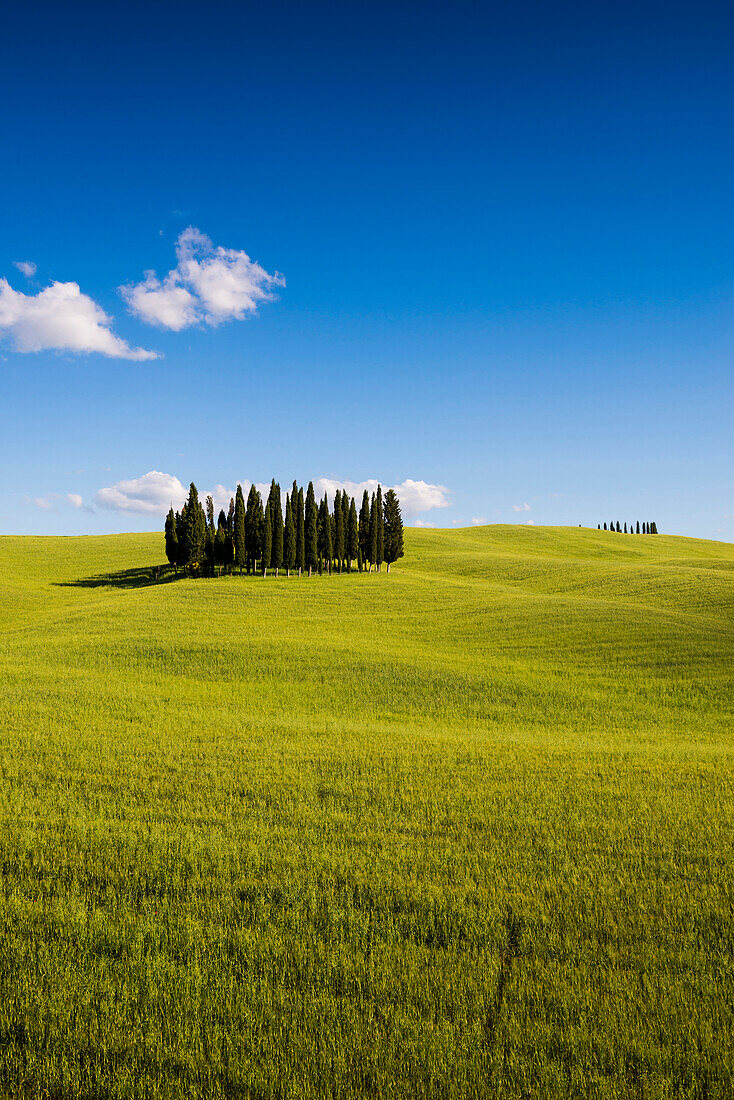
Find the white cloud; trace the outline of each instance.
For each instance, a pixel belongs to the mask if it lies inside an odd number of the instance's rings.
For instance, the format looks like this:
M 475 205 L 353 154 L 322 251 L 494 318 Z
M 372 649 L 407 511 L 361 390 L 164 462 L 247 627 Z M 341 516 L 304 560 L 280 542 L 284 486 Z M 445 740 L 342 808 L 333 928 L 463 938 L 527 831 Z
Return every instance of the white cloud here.
M 407 479 L 402 483 L 391 486 L 383 484 L 383 494 L 390 486 L 394 489 L 400 501 L 402 511 L 407 517 L 421 512 L 450 506 L 450 490 L 443 486 L 410 479 Z M 378 488 L 378 479 L 369 479 L 357 483 L 343 479 L 322 477 L 314 480 L 314 487 L 317 497 L 322 497 L 325 491 L 331 501 L 337 489 L 347 491 L 349 495 L 356 498 L 358 507 L 365 489 L 370 495 Z
M 176 477 L 157 471 L 150 471 L 141 477 L 119 481 L 113 486 L 100 489 L 93 498 L 93 504 L 100 508 L 128 513 L 158 515 L 163 514 L 172 506 L 177 510 L 181 508 L 187 496 L 188 491 Z
M 526 512 L 531 510 L 531 506 L 526 502 L 521 505 L 513 505 L 513 511 L 518 512 L 516 513 L 522 512 Z
M 32 498 L 32 503 L 40 509 L 50 511 L 57 511 L 58 494 L 50 493 L 43 497 L 36 497 Z
M 420 528 L 431 529 L 435 529 L 436 525 L 419 518 L 415 520 L 414 526 Z
M 73 493 L 69 493 L 66 497 L 68 503 L 73 507 L 80 510 L 83 506 L 83 497 L 79 494 Z
M 177 265 L 161 279 L 152 271 L 148 271 L 141 283 L 121 287 L 120 291 L 131 312 L 147 323 L 176 331 L 201 323 L 214 326 L 228 320 L 238 320 L 255 312 L 260 304 L 275 299 L 274 288 L 284 286 L 286 281 L 280 273 L 270 274 L 243 251 L 214 246 L 210 239 L 193 226 L 180 233 L 176 246 Z
M 16 350 L 25 353 L 46 350 L 69 351 L 79 353 L 97 352 L 109 357 L 143 361 L 157 358 L 156 353 L 140 348 L 132 348 L 110 330 L 112 319 L 89 297 L 82 293 L 78 284 L 54 282 L 36 295 L 27 295 L 12 289 L 6 279 L 0 277 L 0 334 L 7 333 L 12 339 Z
M 19 261 L 14 263 L 14 265 L 26 278 L 30 279 L 34 277 L 36 273 L 37 267 L 35 263 L 31 261 Z
M 471 522 L 472 525 L 476 525 L 480 526 L 487 525 L 489 521 L 487 517 L 483 517 L 472 517 Z
M 533 521 L 532 519 L 525 522 L 525 525 L 534 525 L 534 519 Z

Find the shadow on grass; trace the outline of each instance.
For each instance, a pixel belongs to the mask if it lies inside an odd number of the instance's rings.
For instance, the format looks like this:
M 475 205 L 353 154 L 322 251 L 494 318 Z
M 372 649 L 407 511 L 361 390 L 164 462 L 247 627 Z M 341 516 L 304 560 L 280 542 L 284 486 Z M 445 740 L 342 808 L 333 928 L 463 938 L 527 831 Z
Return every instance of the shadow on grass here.
M 57 586 L 92 588 L 109 587 L 127 589 L 141 588 L 168 583 L 183 579 L 186 574 L 182 571 L 177 573 L 162 566 L 154 567 L 135 568 L 63 582 L 56 582 Z

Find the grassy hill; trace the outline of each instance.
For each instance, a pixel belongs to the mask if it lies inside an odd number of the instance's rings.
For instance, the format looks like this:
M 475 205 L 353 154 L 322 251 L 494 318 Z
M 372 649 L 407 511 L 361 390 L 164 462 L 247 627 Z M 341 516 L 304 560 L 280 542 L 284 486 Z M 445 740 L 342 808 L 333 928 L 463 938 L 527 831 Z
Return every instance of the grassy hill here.
M 728 1033 L 734 995 L 734 768 L 733 764 L 734 546 L 714 542 L 569 529 L 495 526 L 452 531 L 406 530 L 406 557 L 388 575 L 151 580 L 151 567 L 163 561 L 161 534 L 79 538 L 0 538 L 0 921 L 0 1095 L 37 1097 L 729 1097 L 734 1089 L 734 1055 Z

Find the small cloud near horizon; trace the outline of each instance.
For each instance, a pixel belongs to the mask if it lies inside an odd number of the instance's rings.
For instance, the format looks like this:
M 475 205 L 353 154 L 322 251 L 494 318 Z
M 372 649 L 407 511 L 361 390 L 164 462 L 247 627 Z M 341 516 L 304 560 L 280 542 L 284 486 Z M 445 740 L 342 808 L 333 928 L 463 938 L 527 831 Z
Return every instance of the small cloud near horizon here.
M 527 512 L 531 510 L 531 506 L 526 502 L 520 505 L 513 505 L 513 511 L 517 513 L 523 512 Z

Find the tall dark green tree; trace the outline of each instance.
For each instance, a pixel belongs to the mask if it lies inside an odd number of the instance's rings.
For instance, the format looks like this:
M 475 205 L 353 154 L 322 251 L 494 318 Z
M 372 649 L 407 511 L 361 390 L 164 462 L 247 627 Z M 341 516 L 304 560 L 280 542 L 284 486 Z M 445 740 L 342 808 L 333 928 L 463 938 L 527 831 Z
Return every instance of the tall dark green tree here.
M 222 509 L 219 514 L 216 533 L 214 541 L 214 561 L 220 576 L 223 568 L 226 564 L 227 558 L 227 544 L 228 540 L 227 523 L 227 518 L 225 513 Z
M 369 538 L 367 555 L 367 559 L 369 563 L 369 573 L 376 563 L 377 555 L 377 514 L 376 497 L 373 492 L 370 503 L 369 528 Z
M 399 500 L 393 488 L 387 490 L 384 501 L 384 559 L 387 564 L 387 571 L 389 575 L 391 564 L 396 561 L 404 555 L 404 547 L 403 524 Z
M 299 488 L 297 493 L 295 514 L 296 528 L 296 565 L 298 569 L 299 578 L 305 566 L 305 540 L 304 517 L 304 500 L 303 489 Z
M 206 517 L 199 501 L 198 491 L 193 481 L 190 485 L 189 495 L 186 504 L 186 516 L 184 528 L 185 533 L 186 565 L 192 568 L 199 564 L 203 558 L 206 526 Z
M 234 515 L 234 530 L 233 534 L 234 548 L 234 560 L 241 574 L 246 563 L 245 517 L 245 503 L 241 484 L 238 483 L 236 493 Z
M 375 560 L 377 571 L 380 572 L 382 563 L 384 559 L 384 521 L 383 500 L 381 487 L 378 483 L 376 498 L 376 553 Z
M 274 496 L 271 505 L 272 544 L 271 561 L 271 567 L 275 569 L 276 578 L 283 563 L 284 541 L 284 528 L 280 486 L 276 483 Z
M 248 572 L 256 572 L 256 562 L 261 558 L 264 519 L 262 499 L 256 487 L 252 485 L 249 491 L 245 519 L 245 536 L 246 554 L 248 565 Z
M 327 494 L 325 494 L 318 511 L 318 545 L 319 567 L 325 567 L 330 574 L 331 568 L 333 556 L 333 549 L 331 516 L 329 511 Z
M 363 566 L 368 559 L 369 555 L 370 521 L 370 504 L 367 489 L 363 494 L 362 502 L 359 517 L 359 547 Z
M 640 533 L 640 525 L 638 520 L 636 523 L 636 531 L 635 533 L 639 535 Z
M 338 489 L 335 494 L 334 507 L 334 542 L 333 551 L 337 564 L 338 573 L 341 573 L 345 556 L 346 546 L 343 511 L 342 506 L 342 493 Z
M 344 558 L 343 567 L 347 570 L 347 555 L 348 535 L 349 513 L 349 497 L 345 489 L 343 490 L 341 498 L 342 520 L 344 535 Z
M 176 520 L 173 507 L 171 507 L 165 521 L 165 551 L 168 562 L 176 567 L 178 563 L 178 539 L 176 527 Z
M 353 497 L 349 506 L 347 532 L 347 570 L 351 573 L 352 561 L 358 558 L 359 554 L 359 533 L 358 520 L 355 501 Z
M 272 522 L 271 503 L 269 498 L 264 511 L 262 550 L 261 568 L 262 566 L 263 577 L 267 577 L 267 570 L 270 566 L 272 553 Z
M 295 568 L 296 558 L 296 531 L 292 504 L 290 496 L 286 496 L 286 503 L 283 542 L 283 564 L 289 577 L 291 569 Z
M 312 573 L 312 569 L 318 565 L 318 509 L 316 504 L 313 483 L 309 481 L 305 503 L 304 527 L 305 533 L 305 565 L 308 569 L 309 577 Z
M 206 500 L 206 507 L 207 527 L 213 531 L 215 531 L 214 506 L 212 495 L 207 495 Z

